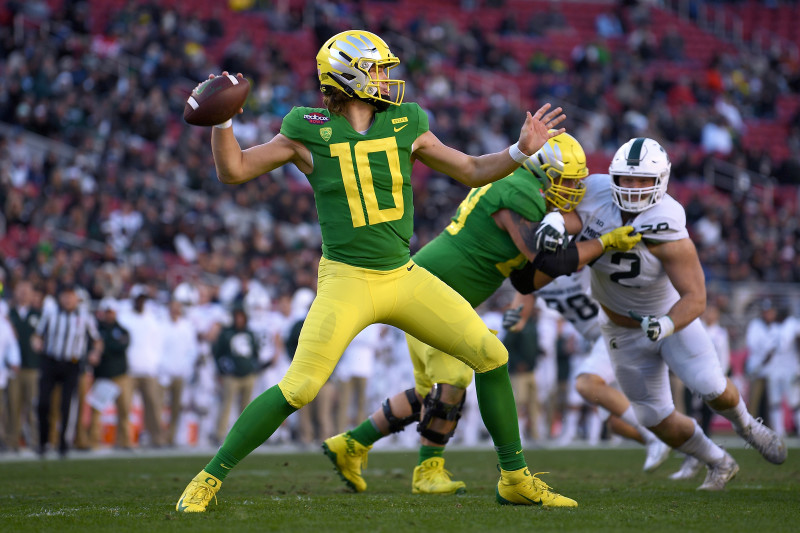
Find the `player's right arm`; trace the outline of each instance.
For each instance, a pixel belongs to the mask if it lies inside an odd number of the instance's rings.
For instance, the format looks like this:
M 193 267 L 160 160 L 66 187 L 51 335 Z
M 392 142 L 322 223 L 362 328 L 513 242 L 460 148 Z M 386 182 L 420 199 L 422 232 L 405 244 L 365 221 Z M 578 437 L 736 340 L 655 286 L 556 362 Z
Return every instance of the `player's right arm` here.
M 266 143 L 255 146 L 245 150 L 241 149 L 233 133 L 233 127 L 222 129 L 213 127 L 211 141 L 213 154 L 218 177 L 222 183 L 231 184 L 238 184 L 246 182 L 288 163 L 294 163 L 301 172 L 308 174 L 313 170 L 311 153 L 304 145 L 281 134 L 277 134 L 273 139 Z
M 511 209 L 501 209 L 492 215 L 498 227 L 508 232 L 517 247 L 527 258 L 531 267 L 537 265 L 535 248 L 536 231 L 540 223 L 528 220 Z M 562 250 L 548 258 L 562 275 L 566 275 L 578 270 L 600 256 L 604 251 L 603 244 L 597 239 L 575 243 L 575 249 Z M 538 290 L 553 280 L 556 276 L 548 275 L 539 268 L 533 268 L 533 273 L 527 268 L 527 275 L 533 274 L 533 283 L 530 290 Z M 575 212 L 564 213 L 567 230 L 580 230 L 580 220 Z M 557 273 L 548 268 L 551 274 Z
M 302 143 L 292 140 L 281 134 L 277 134 L 273 139 L 266 143 L 242 150 L 234 134 L 232 126 L 227 128 L 212 128 L 211 144 L 218 178 L 224 184 L 238 184 L 246 182 L 288 163 L 294 163 L 300 171 L 306 174 L 310 173 L 313 169 L 311 153 Z M 237 77 L 242 78 L 242 74 L 238 72 Z M 227 70 L 221 75 L 228 75 Z M 213 74 L 208 78 L 214 78 Z

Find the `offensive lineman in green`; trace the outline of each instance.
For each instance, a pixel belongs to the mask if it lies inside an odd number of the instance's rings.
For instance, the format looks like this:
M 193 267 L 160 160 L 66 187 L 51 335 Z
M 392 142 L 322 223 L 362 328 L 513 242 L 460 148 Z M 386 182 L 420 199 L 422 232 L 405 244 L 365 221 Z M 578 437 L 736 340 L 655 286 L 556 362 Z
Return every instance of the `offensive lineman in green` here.
M 463 297 L 411 260 L 408 245 L 413 229 L 411 166 L 416 160 L 473 188 L 507 177 L 551 138 L 565 130 L 551 130 L 565 119 L 560 107 L 550 111 L 548 103 L 524 121 L 518 143 L 498 153 L 474 157 L 445 146 L 429 130 L 427 116 L 417 103 L 403 103 L 404 81 L 389 78 L 388 71 L 400 63 L 382 39 L 369 32 L 358 30 L 339 33 L 325 43 L 317 55 L 318 72 L 326 108 L 294 108 L 284 119 L 280 133 L 267 143 L 242 151 L 233 134 L 230 120 L 213 128 L 211 142 L 218 178 L 226 184 L 241 184 L 290 162 L 307 175 L 314 192 L 323 242 L 318 278 L 318 292 L 302 329 L 294 359 L 281 381 L 252 401 L 236 421 L 216 455 L 188 485 L 175 506 L 179 512 L 204 512 L 230 470 L 271 435 L 288 416 L 311 401 L 332 373 L 346 346 L 368 324 L 379 322 L 395 326 L 467 363 L 474 371 L 483 420 L 497 448 L 505 499 L 527 505 L 576 506 L 575 502 L 533 482 L 521 451 L 515 404 L 507 368 L 507 351 Z
M 599 256 L 607 249 L 628 250 L 641 239 L 641 235 L 629 236 L 632 227 L 624 226 L 608 233 L 608 239 L 577 242 L 573 250 L 559 250 L 561 256 L 537 253 L 536 228 L 548 210 L 557 209 L 562 212 L 568 235 L 581 227 L 573 211 L 586 193 L 582 179 L 589 175 L 583 149 L 576 139 L 565 132 L 551 139 L 519 169 L 506 178 L 473 190 L 468 194 L 443 232 L 414 255 L 413 261 L 434 274 L 463 296 L 473 307 L 477 307 L 496 291 L 510 273 L 531 261 L 538 272 L 535 283 L 538 289 L 558 275 L 571 273 Z M 443 450 L 455 430 L 465 400 L 465 390 L 472 380 L 472 370 L 463 363 L 407 334 L 406 338 L 414 367 L 415 387 L 399 393 L 384 401 L 381 407 L 354 429 L 327 439 L 323 445 L 341 477 L 356 493 L 367 489 L 361 471 L 372 443 L 417 421 L 421 439 L 418 464 L 413 471 L 412 492 L 419 494 L 451 494 L 466 491 L 463 481 L 453 481 L 444 466 Z M 506 499 L 500 487 L 496 496 L 501 503 L 516 503 Z M 547 487 L 534 473 L 534 484 Z

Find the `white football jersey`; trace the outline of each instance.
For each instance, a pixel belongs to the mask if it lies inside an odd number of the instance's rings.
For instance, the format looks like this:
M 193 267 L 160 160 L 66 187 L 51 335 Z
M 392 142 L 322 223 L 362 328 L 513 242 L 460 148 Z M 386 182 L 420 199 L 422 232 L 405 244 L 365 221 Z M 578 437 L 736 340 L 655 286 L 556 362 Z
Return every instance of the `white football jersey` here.
M 597 303 L 589 294 L 590 275 L 588 269 L 584 268 L 568 276 L 560 276 L 541 289 L 535 292 L 536 296 L 544 301 L 548 307 L 558 312 L 575 327 L 575 328 L 587 341 L 592 342 L 600 336 L 600 331 L 598 321 L 599 307 Z
M 642 315 L 663 315 L 678 301 L 679 295 L 667 276 L 659 259 L 650 252 L 648 243 L 672 241 L 688 238 L 684 208 L 669 195 L 665 195 L 661 202 L 639 214 L 627 223 L 643 234 L 643 239 L 629 252 L 609 251 L 591 264 L 591 293 L 595 299 L 611 310 L 627 317 L 628 311 L 634 311 Z M 594 174 L 585 179 L 587 190 L 583 201 L 577 206 L 576 211 L 582 220 L 583 228 L 576 238 L 580 241 L 594 239 L 622 225 L 622 213 L 611 197 L 611 176 L 604 174 Z

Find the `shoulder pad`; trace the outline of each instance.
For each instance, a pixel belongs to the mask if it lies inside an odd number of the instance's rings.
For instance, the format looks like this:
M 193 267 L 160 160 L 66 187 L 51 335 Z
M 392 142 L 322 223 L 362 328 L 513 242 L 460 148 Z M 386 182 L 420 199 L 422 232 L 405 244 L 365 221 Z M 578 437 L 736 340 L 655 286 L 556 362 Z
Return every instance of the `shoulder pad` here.
M 636 230 L 642 233 L 645 240 L 661 242 L 680 240 L 689 236 L 686 226 L 686 217 L 684 208 L 669 195 L 665 195 L 661 202 L 641 213 L 633 220 L 632 224 Z

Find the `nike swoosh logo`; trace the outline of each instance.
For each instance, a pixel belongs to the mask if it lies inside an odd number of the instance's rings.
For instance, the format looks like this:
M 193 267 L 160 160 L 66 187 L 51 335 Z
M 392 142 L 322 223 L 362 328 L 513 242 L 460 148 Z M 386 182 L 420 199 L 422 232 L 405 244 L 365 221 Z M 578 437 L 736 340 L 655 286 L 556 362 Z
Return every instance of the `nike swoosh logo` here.
M 408 126 L 408 124 L 405 124 L 405 125 L 398 127 L 394 127 L 394 132 L 398 132 L 404 128 Z
M 415 265 L 411 265 L 411 266 L 407 268 L 407 271 L 411 271 Z
M 531 499 L 519 493 L 517 494 L 526 500 L 536 505 L 542 505 L 542 502 Z
M 231 467 L 226 466 L 224 463 L 220 463 L 220 465 L 223 469 L 224 468 L 228 470 L 231 470 Z
M 182 498 L 180 499 L 177 505 L 177 509 L 179 512 L 183 512 L 188 507 L 183 505 L 184 498 Z
M 522 452 L 522 450 L 518 450 L 520 451 L 516 451 L 515 454 L 521 454 Z

